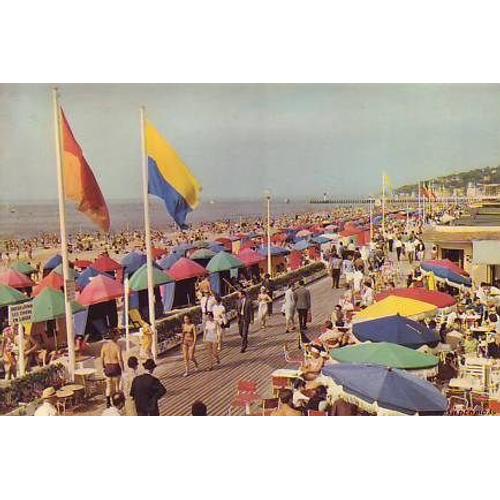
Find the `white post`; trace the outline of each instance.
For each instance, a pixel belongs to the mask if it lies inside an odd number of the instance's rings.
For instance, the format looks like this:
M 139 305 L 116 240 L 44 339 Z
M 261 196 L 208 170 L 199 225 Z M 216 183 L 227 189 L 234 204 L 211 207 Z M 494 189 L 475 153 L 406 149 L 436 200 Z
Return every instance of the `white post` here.
M 125 277 L 124 284 L 124 298 L 125 320 L 126 344 L 126 355 L 128 359 L 130 348 L 130 340 L 129 336 L 130 332 L 129 321 L 129 282 L 128 277 Z
M 69 273 L 69 259 L 68 255 L 65 214 L 64 175 L 62 157 L 61 113 L 58 100 L 58 91 L 55 87 L 52 93 L 53 99 L 54 127 L 57 165 L 58 197 L 61 245 L 61 250 L 63 270 L 65 303 L 65 312 L 68 354 L 68 371 L 70 380 L 74 382 L 75 360 L 75 353 L 72 310 L 68 295 L 67 284 L 70 280 Z
M 157 356 L 157 337 L 155 315 L 155 301 L 153 281 L 153 264 L 152 255 L 151 234 L 149 210 L 148 183 L 148 163 L 145 132 L 145 110 L 143 106 L 140 109 L 141 132 L 142 148 L 142 166 L 143 188 L 144 215 L 147 264 L 148 298 L 150 324 L 153 332 L 153 338 L 152 353 L 155 360 Z
M 271 199 L 270 192 L 267 192 L 266 196 L 267 200 L 267 267 L 268 273 L 271 277 L 272 273 L 272 269 L 271 250 L 271 246 L 270 223 L 270 201 Z
M 370 196 L 369 201 L 369 218 L 370 238 L 370 243 L 374 242 L 373 241 L 373 212 L 372 203 L 372 199 Z
M 25 376 L 25 358 L 24 349 L 25 345 L 24 338 L 24 330 L 23 326 L 19 321 L 18 326 L 18 339 L 19 361 L 19 368 L 18 372 L 20 377 Z
M 385 238 L 385 174 L 383 171 L 382 178 L 382 234 Z

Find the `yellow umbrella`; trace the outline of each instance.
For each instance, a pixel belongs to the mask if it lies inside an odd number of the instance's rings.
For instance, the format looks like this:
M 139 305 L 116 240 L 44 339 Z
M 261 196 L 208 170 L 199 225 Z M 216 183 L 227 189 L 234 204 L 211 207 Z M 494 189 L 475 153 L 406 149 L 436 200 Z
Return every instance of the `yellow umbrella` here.
M 429 315 L 437 311 L 437 306 L 417 300 L 404 297 L 394 296 L 389 296 L 384 299 L 370 306 L 358 313 L 357 313 L 352 322 L 359 322 L 371 320 L 389 316 L 398 315 L 415 319 L 420 319 Z

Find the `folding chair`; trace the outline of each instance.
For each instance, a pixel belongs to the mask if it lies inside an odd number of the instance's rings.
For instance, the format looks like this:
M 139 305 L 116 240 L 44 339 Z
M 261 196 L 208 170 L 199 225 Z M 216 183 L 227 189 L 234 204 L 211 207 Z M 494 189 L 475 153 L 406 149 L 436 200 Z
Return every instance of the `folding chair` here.
M 277 398 L 267 398 L 262 400 L 261 413 L 262 416 L 267 416 L 271 415 L 274 411 L 278 409 L 279 405 L 279 399 Z
M 257 392 L 257 383 L 254 381 L 248 381 L 244 380 L 238 382 L 237 387 L 237 394 L 235 398 L 232 402 L 228 410 L 228 414 L 231 415 L 233 408 L 244 408 L 246 416 L 250 414 L 250 409 L 251 405 L 257 402 L 262 400 L 261 396 Z

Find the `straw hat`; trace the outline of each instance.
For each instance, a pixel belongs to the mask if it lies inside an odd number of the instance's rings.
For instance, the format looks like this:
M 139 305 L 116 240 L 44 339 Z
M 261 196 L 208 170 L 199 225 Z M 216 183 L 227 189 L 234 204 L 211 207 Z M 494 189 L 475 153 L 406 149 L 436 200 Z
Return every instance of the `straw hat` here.
M 48 399 L 54 397 L 56 393 L 56 391 L 54 387 L 48 387 L 44 389 L 41 396 L 42 399 Z

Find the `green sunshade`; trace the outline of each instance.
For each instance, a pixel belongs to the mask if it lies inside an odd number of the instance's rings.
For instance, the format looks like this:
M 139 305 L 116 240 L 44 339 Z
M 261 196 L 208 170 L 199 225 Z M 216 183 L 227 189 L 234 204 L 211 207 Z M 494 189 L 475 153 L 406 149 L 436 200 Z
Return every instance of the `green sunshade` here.
M 69 270 L 69 279 L 74 280 L 76 280 L 77 279 L 79 275 L 77 271 L 70 267 Z M 60 264 L 54 268 L 52 272 L 54 272 L 60 275 L 61 276 L 63 276 L 63 268 L 62 263 Z
M 34 323 L 56 319 L 65 315 L 64 298 L 64 292 L 56 291 L 50 288 L 45 288 L 33 301 L 33 305 L 32 322 Z M 72 312 L 75 313 L 84 309 L 81 305 L 76 302 L 71 303 Z
M 17 271 L 25 275 L 29 275 L 36 271 L 35 270 L 32 266 L 26 263 L 22 262 L 15 262 L 11 267 L 12 269 Z
M 209 272 L 213 273 L 218 272 L 227 271 L 232 269 L 244 267 L 243 262 L 232 255 L 221 251 L 213 257 L 208 264 L 206 268 Z
M 411 370 L 423 369 L 435 367 L 438 363 L 438 358 L 434 356 L 425 354 L 409 348 L 395 344 L 384 342 L 378 343 L 366 343 L 332 350 L 330 354 L 333 359 L 339 362 L 346 363 L 364 363 L 380 365 L 390 368 L 395 368 Z
M 148 288 L 147 273 L 147 264 L 143 264 L 131 277 L 129 281 L 129 288 L 134 291 L 139 291 L 144 290 Z M 158 267 L 153 266 L 153 282 L 154 286 L 158 286 L 164 284 L 169 283 L 174 281 L 169 275 L 157 268 Z
M 210 259 L 216 255 L 215 252 L 205 248 L 203 248 L 193 252 L 189 257 L 192 260 L 205 260 Z
M 193 243 L 193 247 L 201 249 L 202 248 L 207 248 L 209 247 L 209 243 L 207 241 L 199 240 L 198 240 Z
M 4 307 L 6 306 L 24 302 L 30 300 L 27 296 L 19 291 L 7 285 L 0 284 L 0 307 Z

